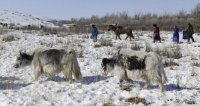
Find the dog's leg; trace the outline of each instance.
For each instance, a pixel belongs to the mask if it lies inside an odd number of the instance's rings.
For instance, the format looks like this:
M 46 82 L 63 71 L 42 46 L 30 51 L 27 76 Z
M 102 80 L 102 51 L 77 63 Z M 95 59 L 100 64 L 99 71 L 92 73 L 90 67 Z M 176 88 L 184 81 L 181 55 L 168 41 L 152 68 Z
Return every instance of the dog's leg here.
M 34 79 L 35 81 L 38 80 L 38 79 L 42 73 L 42 67 L 40 66 L 35 66 L 35 73 L 34 71 L 35 78 Z
M 142 89 L 147 89 L 150 84 L 150 80 L 147 78 L 145 78 L 146 83 L 144 85 Z
M 164 87 L 162 83 L 159 83 L 160 91 L 161 92 L 165 91 L 164 90 Z
M 148 82 L 146 82 L 142 89 L 147 89 L 150 83 Z
M 66 80 L 68 80 L 71 84 L 73 82 L 72 77 L 72 71 L 68 69 L 66 65 L 65 64 L 63 71 L 62 71 L 64 75 Z
M 120 80 L 120 85 L 124 80 L 128 80 L 128 78 L 126 70 L 122 70 L 124 69 L 120 70 L 119 78 Z

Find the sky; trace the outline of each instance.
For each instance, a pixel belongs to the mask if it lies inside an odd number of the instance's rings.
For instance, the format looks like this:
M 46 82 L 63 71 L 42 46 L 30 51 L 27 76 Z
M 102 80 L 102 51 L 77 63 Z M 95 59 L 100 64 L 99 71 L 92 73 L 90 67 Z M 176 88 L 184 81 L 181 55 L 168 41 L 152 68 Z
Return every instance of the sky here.
M 72 18 L 78 18 L 85 17 L 87 18 L 95 15 L 96 16 L 104 16 L 107 14 L 126 12 L 127 13 L 131 16 L 137 13 L 149 13 L 166 14 L 164 13 L 172 14 L 177 13 L 182 10 L 187 12 L 189 13 L 199 2 L 200 4 L 200 0 L 0 0 L 0 10 L 5 10 L 16 11 L 27 14 L 32 14 L 30 15 L 37 16 L 46 17 L 54 19 L 69 20 Z

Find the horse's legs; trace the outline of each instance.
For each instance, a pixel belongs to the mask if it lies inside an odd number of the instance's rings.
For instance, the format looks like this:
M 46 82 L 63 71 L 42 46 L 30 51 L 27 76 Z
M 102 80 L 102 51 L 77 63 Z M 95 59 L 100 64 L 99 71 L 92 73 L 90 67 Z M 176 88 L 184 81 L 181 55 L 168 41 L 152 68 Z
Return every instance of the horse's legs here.
M 134 39 L 133 33 L 131 31 L 130 36 L 131 37 Z
M 116 34 L 116 39 L 117 41 L 117 37 L 121 40 L 120 34 Z
M 125 40 L 129 37 L 128 33 L 125 39 Z
M 130 42 L 132 37 L 134 40 L 134 37 L 132 33 L 132 32 L 128 33 L 127 34 L 126 40 L 129 36 L 130 38 Z
M 118 36 L 121 41 L 120 33 Z
M 125 39 L 125 40 L 128 39 L 129 36 L 130 40 L 131 42 L 132 35 L 129 33 L 127 33 L 127 35 Z

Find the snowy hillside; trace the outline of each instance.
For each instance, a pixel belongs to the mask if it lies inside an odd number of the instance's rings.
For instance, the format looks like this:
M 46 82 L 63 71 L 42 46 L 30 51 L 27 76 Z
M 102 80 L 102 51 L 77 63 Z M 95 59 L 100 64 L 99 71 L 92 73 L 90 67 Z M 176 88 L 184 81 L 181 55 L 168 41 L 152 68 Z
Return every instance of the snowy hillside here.
M 20 25 L 38 25 L 51 26 L 55 26 L 51 23 L 46 21 L 48 21 L 49 20 L 45 20 L 48 18 L 44 19 L 46 18 L 41 18 L 35 17 L 31 15 L 24 14 L 19 12 L 10 11 L 6 10 L 0 10 L 0 23 L 14 24 L 19 26 Z
M 200 67 L 199 63 L 200 57 L 200 39 L 198 34 L 193 35 L 197 42 L 189 44 L 184 40 L 180 39 L 181 44 L 176 44 L 171 41 L 171 32 L 162 32 L 161 37 L 165 40 L 161 43 L 152 43 L 151 32 L 138 32 L 143 34 L 141 34 L 138 40 L 129 41 L 123 40 L 115 40 L 113 34 L 111 33 L 100 34 L 98 39 L 105 39 L 100 41 L 102 42 L 106 39 L 110 46 L 99 44 L 100 40 L 96 43 L 93 43 L 89 36 L 91 34 L 73 35 L 61 37 L 54 35 L 41 35 L 41 33 L 24 33 L 21 31 L 14 31 L 7 34 L 1 35 L 0 48 L 0 106 L 113 106 L 129 106 L 136 105 L 141 106 L 145 105 L 158 106 L 186 106 L 191 104 L 198 106 L 200 105 Z M 158 86 L 159 85 L 153 84 L 147 89 L 142 90 L 140 89 L 145 82 L 142 80 L 138 80 L 124 85 L 124 87 L 120 87 L 118 78 L 115 76 L 102 76 L 101 62 L 102 58 L 113 56 L 117 51 L 118 48 L 130 48 L 137 47 L 131 45 L 139 45 L 141 51 L 145 49 L 146 43 L 144 42 L 148 42 L 152 49 L 162 49 L 166 48 L 171 51 L 171 47 L 180 47 L 180 51 L 183 55 L 178 59 L 171 59 L 179 65 L 173 65 L 165 67 L 165 70 L 167 75 L 168 81 L 165 85 L 165 91 L 160 94 Z M 78 59 L 83 77 L 83 79 L 79 82 L 75 82 L 71 84 L 63 80 L 63 74 L 61 73 L 55 76 L 55 81 L 49 80 L 46 76 L 41 76 L 38 81 L 33 81 L 34 72 L 33 67 L 29 66 L 22 68 L 16 70 L 13 66 L 20 50 L 30 53 L 37 48 L 46 48 L 44 47 L 53 48 L 63 48 L 67 49 L 72 48 L 77 51 Z M 138 104 L 127 100 L 134 97 L 142 98 Z M 13 36 L 13 39 L 9 40 L 3 39 L 9 36 Z M 163 61 L 170 59 L 165 56 L 163 56 Z M 126 35 L 122 35 L 122 39 L 124 39 Z

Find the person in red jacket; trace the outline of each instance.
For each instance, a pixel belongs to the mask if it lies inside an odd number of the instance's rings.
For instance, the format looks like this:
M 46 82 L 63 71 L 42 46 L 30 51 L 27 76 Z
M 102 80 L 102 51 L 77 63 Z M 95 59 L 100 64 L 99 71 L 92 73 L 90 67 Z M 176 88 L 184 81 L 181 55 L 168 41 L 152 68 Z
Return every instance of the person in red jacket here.
M 160 32 L 159 27 L 155 24 L 153 24 L 154 30 L 153 40 L 154 44 L 156 41 L 160 41 L 161 43 Z

